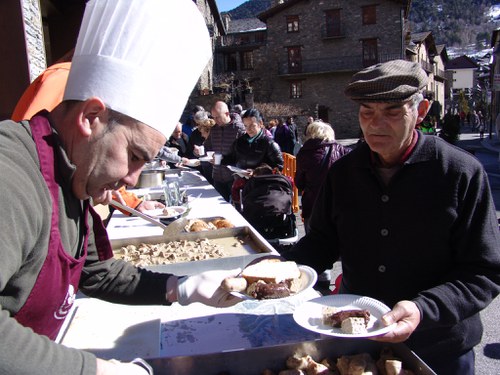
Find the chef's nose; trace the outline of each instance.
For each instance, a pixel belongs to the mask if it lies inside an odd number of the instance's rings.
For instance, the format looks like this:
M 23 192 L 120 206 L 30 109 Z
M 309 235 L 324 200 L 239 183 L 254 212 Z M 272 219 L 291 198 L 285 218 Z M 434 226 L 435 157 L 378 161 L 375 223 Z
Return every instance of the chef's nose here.
M 128 186 L 134 186 L 137 184 L 142 168 L 130 172 L 124 179 L 123 177 L 123 182 Z

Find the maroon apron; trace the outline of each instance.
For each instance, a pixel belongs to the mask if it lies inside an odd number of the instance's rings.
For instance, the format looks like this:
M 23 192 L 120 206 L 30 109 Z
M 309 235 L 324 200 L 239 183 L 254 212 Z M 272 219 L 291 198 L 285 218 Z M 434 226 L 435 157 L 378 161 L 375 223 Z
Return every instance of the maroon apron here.
M 51 195 L 52 203 L 51 229 L 47 255 L 33 288 L 24 305 L 14 317 L 21 325 L 32 328 L 36 333 L 55 339 L 75 299 L 81 274 L 87 255 L 87 249 L 89 232 L 88 217 L 89 211 L 92 216 L 94 223 L 93 227 L 100 261 L 112 257 L 112 252 L 106 231 L 99 216 L 91 207 L 88 200 L 84 201 L 85 235 L 83 246 L 83 254 L 78 258 L 73 258 L 64 250 L 61 240 L 59 229 L 59 191 L 56 179 L 55 156 L 55 139 L 48 119 L 43 116 L 35 116 L 30 123 L 40 162 L 40 169 Z

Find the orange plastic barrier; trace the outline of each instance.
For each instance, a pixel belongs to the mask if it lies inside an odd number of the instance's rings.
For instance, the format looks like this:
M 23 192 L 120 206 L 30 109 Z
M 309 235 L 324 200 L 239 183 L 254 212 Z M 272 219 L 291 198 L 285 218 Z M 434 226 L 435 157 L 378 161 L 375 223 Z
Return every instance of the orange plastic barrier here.
M 296 171 L 296 157 L 290 154 L 286 153 L 282 153 L 284 161 L 283 175 L 287 176 L 294 180 L 295 175 Z M 299 195 L 298 191 L 294 183 L 293 190 L 293 199 L 292 204 L 293 212 L 296 213 L 300 210 L 299 203 Z

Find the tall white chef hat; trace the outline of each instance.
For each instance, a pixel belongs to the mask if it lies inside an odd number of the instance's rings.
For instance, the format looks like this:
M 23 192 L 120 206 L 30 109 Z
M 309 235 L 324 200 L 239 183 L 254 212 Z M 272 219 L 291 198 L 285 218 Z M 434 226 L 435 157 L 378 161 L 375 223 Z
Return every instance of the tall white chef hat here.
M 210 38 L 204 19 L 192 0 L 90 0 L 87 4 L 83 18 L 65 91 L 64 100 L 85 100 L 94 96 L 101 98 L 108 107 L 144 123 L 163 133 L 166 137 L 170 136 L 183 111 L 190 94 L 212 54 Z

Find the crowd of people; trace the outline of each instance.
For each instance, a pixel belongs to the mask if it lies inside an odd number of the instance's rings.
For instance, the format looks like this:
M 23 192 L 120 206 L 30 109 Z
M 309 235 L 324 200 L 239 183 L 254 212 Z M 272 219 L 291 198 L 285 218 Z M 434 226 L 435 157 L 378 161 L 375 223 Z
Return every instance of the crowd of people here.
M 291 192 L 294 183 L 301 192 L 306 235 L 280 256 L 314 268 L 319 275 L 340 260 L 343 273 L 339 292 L 369 296 L 386 303 L 392 310 L 381 318 L 383 325 L 394 325 L 394 329 L 373 339 L 386 342 L 404 342 L 439 374 L 474 374 L 474 347 L 481 340 L 482 328 L 479 314 L 500 292 L 500 235 L 492 196 L 485 170 L 476 158 L 437 137 L 426 136 L 418 129 L 427 116 L 432 103 L 422 95 L 428 76 L 419 64 L 397 59 L 366 68 L 353 75 L 344 94 L 359 105 L 358 117 L 363 139 L 353 151 L 338 144 L 331 124 L 309 117 L 302 146 L 294 116 L 266 119 L 256 108 L 230 107 L 220 100 L 208 109 L 196 105 L 184 123 L 179 122 L 186 101 L 211 55 L 211 43 L 204 21 L 194 3 L 181 0 L 91 0 L 87 3 L 81 30 L 71 63 L 50 68 L 28 91 L 12 119 L 0 123 L 0 173 L 4 193 L 0 197 L 4 226 L 1 232 L 0 328 L 3 346 L 0 355 L 0 374 L 56 373 L 65 374 L 146 374 L 148 370 L 142 361 L 123 363 L 99 359 L 89 352 L 64 347 L 53 342 L 78 292 L 115 303 L 142 304 L 200 303 L 217 307 L 231 306 L 242 300 L 219 287 L 224 277 L 237 275 L 241 270 L 212 271 L 182 277 L 150 271 L 113 258 L 105 228 L 92 203 L 107 202 L 127 186 L 134 186 L 146 162 L 159 158 L 175 167 L 193 158 L 204 158 L 198 168 L 225 200 L 238 204 L 241 211 L 257 227 L 264 222 L 263 231 L 277 229 L 276 219 L 291 215 Z M 297 171 L 291 178 L 283 177 L 284 153 L 296 155 Z M 198 45 L 180 60 L 165 55 L 191 44 Z M 190 19 L 190 33 L 177 33 L 184 19 Z M 123 29 L 136 30 L 120 38 L 107 37 Z M 230 166 L 239 168 L 246 177 L 236 177 Z M 54 79 L 55 85 L 48 92 L 42 88 Z M 437 223 L 426 227 L 425 236 L 421 231 L 422 223 Z M 176 15 L 165 24 L 163 14 Z M 30 353 L 30 357 L 19 357 L 21 349 Z M 133 207 L 151 204 L 140 199 Z M 173 97 L 165 87 L 177 87 Z M 272 218 L 268 221 L 262 215 L 267 209 Z

